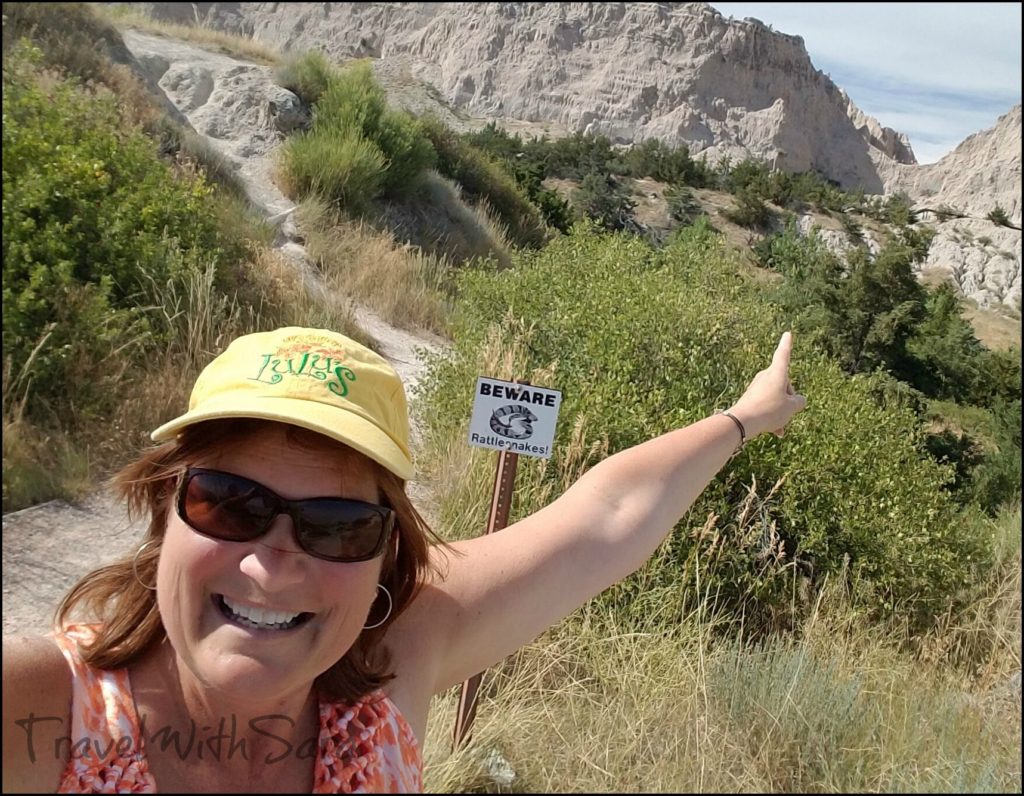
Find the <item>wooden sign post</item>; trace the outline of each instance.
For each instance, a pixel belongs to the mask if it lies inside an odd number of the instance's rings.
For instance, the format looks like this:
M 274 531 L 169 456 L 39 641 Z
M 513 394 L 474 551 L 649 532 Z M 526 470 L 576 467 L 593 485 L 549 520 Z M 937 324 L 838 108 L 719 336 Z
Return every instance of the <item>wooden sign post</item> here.
M 499 455 L 490 511 L 486 533 L 491 533 L 505 528 L 508 520 L 518 461 L 518 454 L 503 450 Z M 454 730 L 453 749 L 456 749 L 468 740 L 470 729 L 476 713 L 476 699 L 483 673 L 478 673 L 462 683 Z
M 481 377 L 478 381 L 470 427 L 469 441 L 471 445 L 498 450 L 499 455 L 486 534 L 506 528 L 510 511 L 519 453 L 545 458 L 551 455 L 557 417 L 562 394 L 555 390 L 534 387 L 524 381 L 509 382 Z M 483 674 L 479 673 L 462 683 L 453 735 L 453 751 L 457 749 L 468 740 L 476 711 L 477 697 Z

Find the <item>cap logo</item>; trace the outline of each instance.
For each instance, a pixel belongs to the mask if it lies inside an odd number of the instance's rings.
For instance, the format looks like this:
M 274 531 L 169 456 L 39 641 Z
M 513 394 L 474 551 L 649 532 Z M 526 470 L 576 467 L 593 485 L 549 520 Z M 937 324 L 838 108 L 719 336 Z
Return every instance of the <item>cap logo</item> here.
M 348 381 L 356 381 L 356 374 L 340 362 L 345 352 L 310 349 L 302 350 L 291 347 L 279 350 L 274 354 L 263 354 L 256 375 L 247 378 L 266 384 L 276 385 L 283 381 L 286 376 L 312 378 L 324 382 L 328 390 L 339 397 L 346 397 L 349 389 Z

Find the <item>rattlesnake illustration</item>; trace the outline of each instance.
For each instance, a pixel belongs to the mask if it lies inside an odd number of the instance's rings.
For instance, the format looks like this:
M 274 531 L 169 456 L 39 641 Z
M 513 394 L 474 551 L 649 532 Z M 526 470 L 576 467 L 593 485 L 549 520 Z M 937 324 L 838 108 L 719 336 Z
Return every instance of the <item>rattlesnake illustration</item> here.
M 532 423 L 538 420 L 537 416 L 533 414 L 527 406 L 516 404 L 502 407 L 494 411 L 489 421 L 491 429 L 496 433 L 507 438 L 519 440 L 529 438 L 533 433 Z

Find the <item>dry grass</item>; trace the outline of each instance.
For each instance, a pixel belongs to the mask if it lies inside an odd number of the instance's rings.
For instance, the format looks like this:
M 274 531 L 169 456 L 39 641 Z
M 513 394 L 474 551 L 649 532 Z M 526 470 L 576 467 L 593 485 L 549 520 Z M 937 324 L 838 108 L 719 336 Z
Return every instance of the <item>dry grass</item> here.
M 1020 349 L 1022 337 L 1022 326 L 1020 317 L 1013 317 L 997 310 L 980 308 L 972 302 L 968 302 L 964 308 L 963 315 L 971 324 L 975 334 L 982 343 L 992 350 L 1007 350 L 1014 347 Z
M 100 17 L 120 28 L 135 28 L 151 34 L 188 41 L 213 49 L 225 54 L 251 60 L 264 65 L 278 65 L 282 60 L 282 55 L 275 47 L 251 38 L 216 30 L 201 24 L 187 25 L 156 20 L 137 10 L 122 6 L 110 7 L 97 4 L 95 10 Z
M 486 675 L 469 745 L 452 754 L 451 737 L 457 691 L 438 697 L 425 740 L 427 790 L 441 792 L 1012 792 L 1020 790 L 1020 514 L 1004 519 L 1003 534 L 1017 536 L 1017 546 L 981 590 L 989 595 L 978 608 L 940 628 L 923 641 L 947 650 L 980 633 L 999 642 L 967 655 L 991 676 L 975 677 L 947 655 L 934 656 L 910 653 L 899 627 L 868 626 L 851 609 L 841 588 L 827 587 L 801 633 L 752 646 L 719 637 L 715 616 L 696 612 L 672 627 L 654 620 L 642 632 L 615 631 L 616 618 L 585 608 Z
M 168 340 L 162 349 L 148 356 L 149 367 L 124 370 L 108 379 L 116 407 L 106 419 L 72 435 L 51 429 L 43 430 L 24 421 L 19 408 L 31 399 L 31 385 L 6 373 L 4 381 L 4 511 L 13 510 L 54 498 L 75 498 L 148 444 L 148 432 L 187 408 L 191 387 L 202 368 L 236 336 L 291 325 L 331 328 L 375 348 L 377 344 L 356 325 L 349 301 L 343 296 L 312 286 L 319 281 L 303 277 L 281 252 L 262 245 L 254 245 L 249 260 L 241 265 L 237 280 L 240 292 L 227 296 L 216 286 L 214 266 L 192 276 L 184 288 L 175 288 L 173 284 L 151 286 L 158 301 L 150 310 L 150 323 Z M 87 370 L 103 371 L 109 363 L 82 363 Z
M 92 483 L 89 458 L 66 433 L 60 430 L 43 431 L 24 420 L 22 412 L 17 410 L 3 416 L 3 512 L 59 498 L 77 498 L 85 493 Z
M 416 191 L 405 200 L 379 207 L 379 217 L 373 220 L 374 227 L 392 230 L 396 237 L 419 247 L 435 257 L 442 257 L 452 264 L 457 265 L 480 259 L 491 259 L 501 268 L 510 266 L 512 244 L 508 229 L 496 216 L 483 200 L 473 207 L 464 200 L 460 185 L 429 169 L 423 176 Z
M 437 256 L 426 254 L 417 247 L 400 244 L 388 233 L 375 230 L 365 222 L 344 217 L 317 199 L 306 199 L 299 208 L 297 220 L 305 236 L 306 248 L 316 263 L 329 293 L 358 300 L 369 306 L 390 323 L 401 328 L 413 329 L 420 328 L 444 334 L 449 311 L 449 301 L 443 289 L 444 278 L 450 266 L 447 261 Z
M 235 295 L 224 295 L 215 287 L 213 267 L 193 277 L 184 291 L 179 293 L 170 284 L 157 291 L 161 298 L 159 323 L 172 331 L 169 343 L 145 378 L 131 380 L 125 387 L 125 394 L 100 447 L 105 462 L 116 463 L 135 453 L 153 428 L 180 413 L 187 405 L 192 385 L 204 366 L 239 335 L 293 325 L 310 326 L 335 330 L 369 345 L 376 345 L 355 323 L 350 306 L 341 298 L 309 289 L 309 284 L 280 251 L 256 245 L 237 278 L 245 290 Z

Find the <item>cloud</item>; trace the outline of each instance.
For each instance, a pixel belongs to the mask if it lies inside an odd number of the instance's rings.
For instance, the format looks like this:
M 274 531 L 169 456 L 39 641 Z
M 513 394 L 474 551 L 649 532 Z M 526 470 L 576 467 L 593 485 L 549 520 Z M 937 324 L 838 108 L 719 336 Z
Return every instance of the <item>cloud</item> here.
M 973 133 L 993 126 L 998 118 L 1021 100 L 1021 4 L 1014 3 L 714 3 L 716 10 L 736 18 L 755 17 L 778 31 L 802 36 L 814 66 L 827 74 L 850 95 L 856 105 L 884 125 L 908 135 L 920 163 L 933 162 Z

